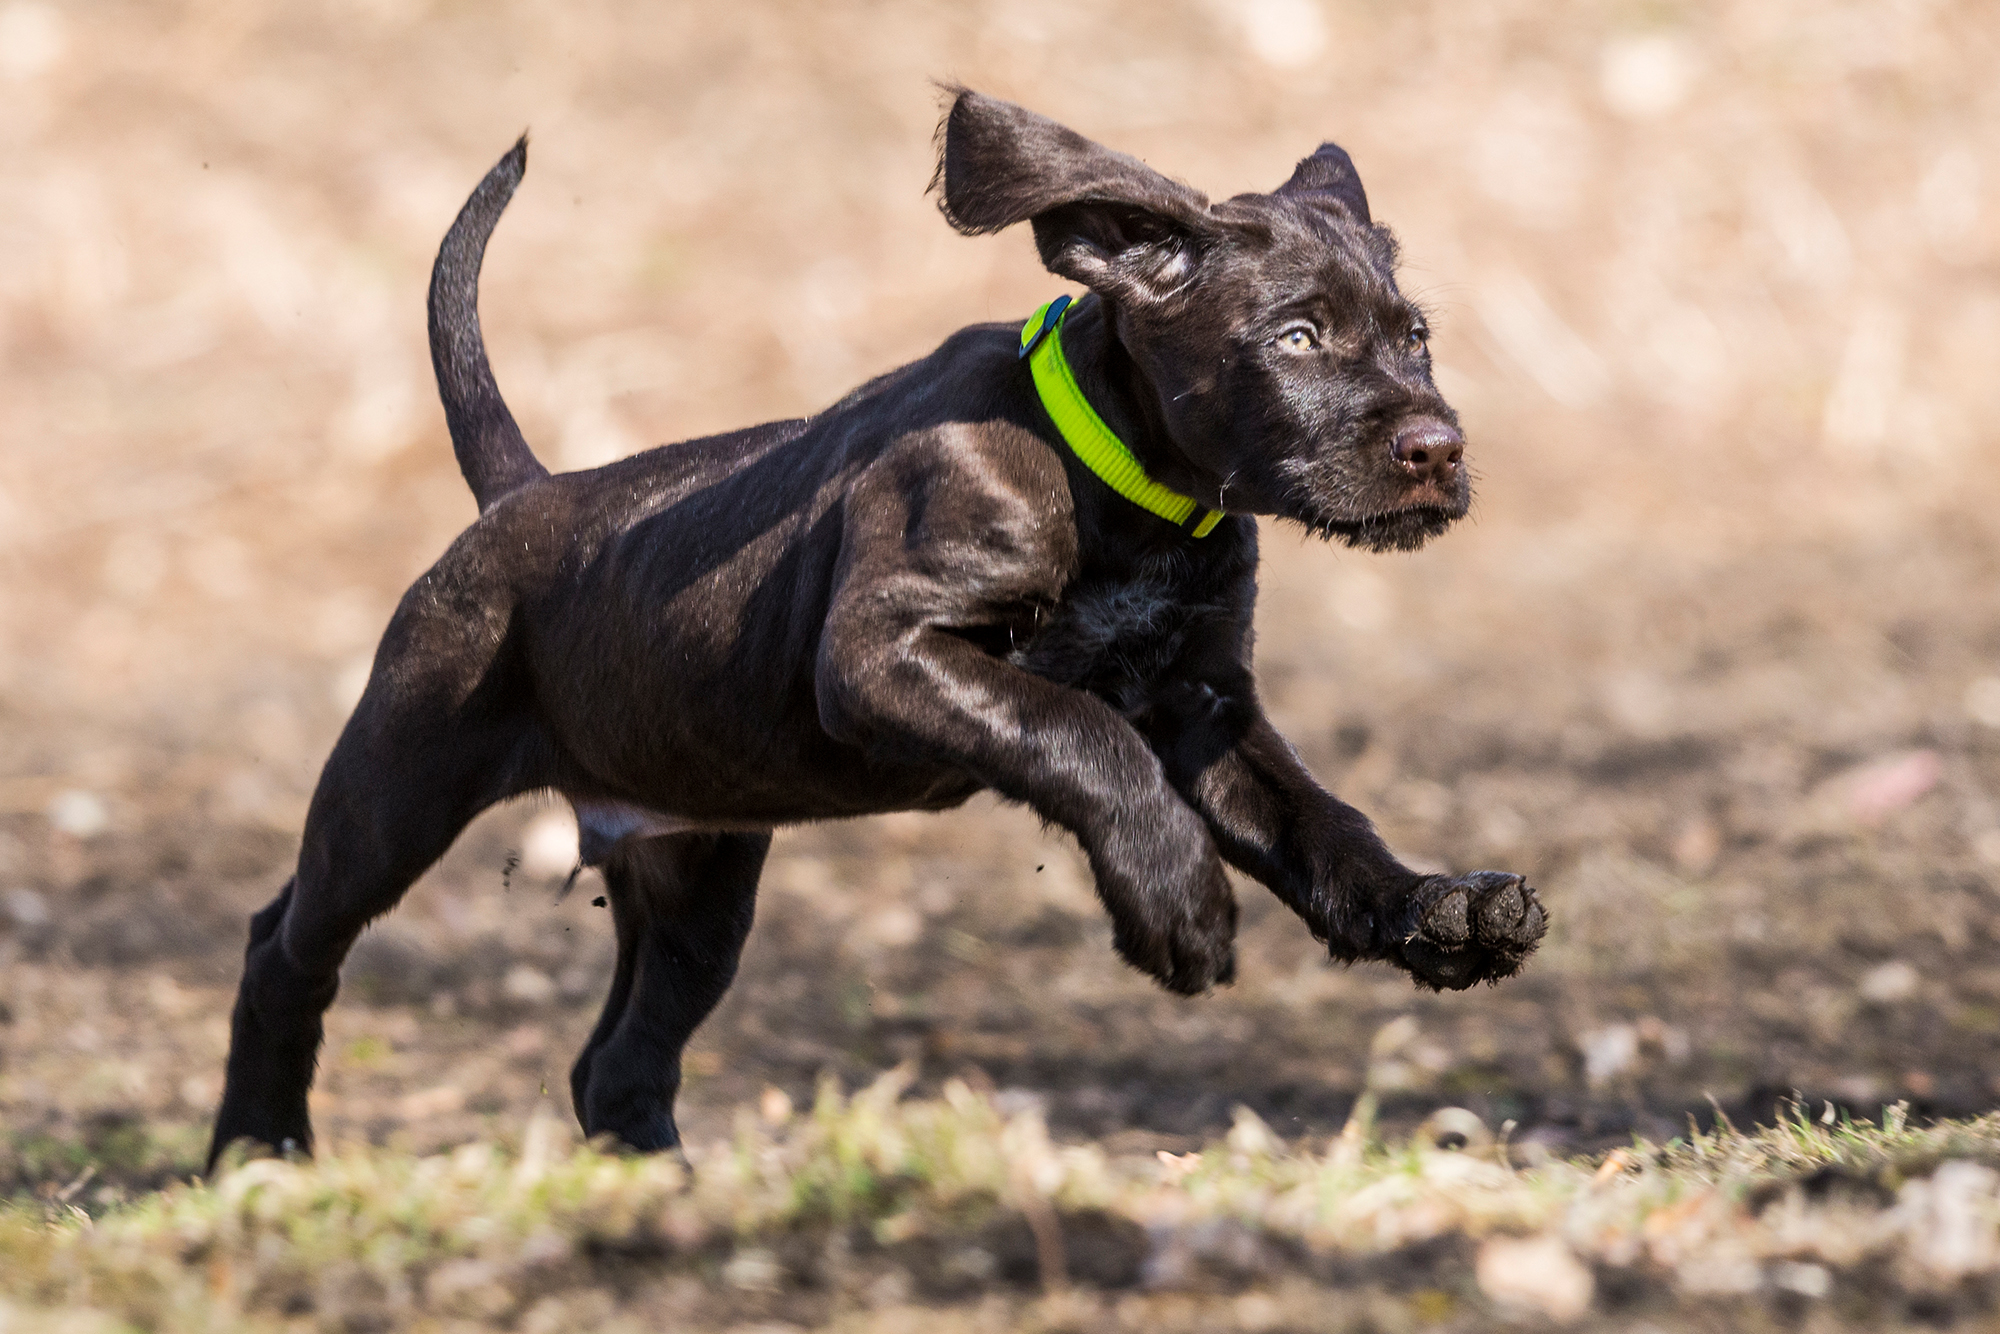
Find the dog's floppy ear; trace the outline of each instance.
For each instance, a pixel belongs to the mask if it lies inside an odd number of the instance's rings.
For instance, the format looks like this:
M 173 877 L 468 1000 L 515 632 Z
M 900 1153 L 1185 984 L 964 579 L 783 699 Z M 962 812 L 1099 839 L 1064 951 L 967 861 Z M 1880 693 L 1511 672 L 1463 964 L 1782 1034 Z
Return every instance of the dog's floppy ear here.
M 1277 189 L 1276 194 L 1285 197 L 1316 195 L 1326 196 L 1343 204 L 1358 222 L 1369 226 L 1372 222 L 1365 191 L 1349 154 L 1337 145 L 1329 142 L 1321 145 L 1314 154 L 1302 160 L 1289 180 Z
M 1126 155 L 1100 146 L 1052 120 L 1008 102 L 956 88 L 939 129 L 939 163 L 933 183 L 941 210 L 954 227 L 968 235 L 992 232 L 1021 221 L 1031 221 L 1042 260 L 1049 270 L 1103 293 L 1128 300 L 1164 296 L 1182 283 L 1198 261 L 1203 241 L 1216 230 L 1205 196 Z

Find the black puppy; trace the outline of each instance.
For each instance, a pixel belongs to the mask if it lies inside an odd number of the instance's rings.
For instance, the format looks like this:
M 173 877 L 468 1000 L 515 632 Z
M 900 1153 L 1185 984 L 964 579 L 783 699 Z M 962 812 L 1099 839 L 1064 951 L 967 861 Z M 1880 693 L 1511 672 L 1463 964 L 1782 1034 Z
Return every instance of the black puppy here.
M 496 388 L 480 339 L 475 293 L 485 242 L 525 169 L 522 144 L 476 190 L 443 243 L 430 290 L 431 348 L 455 449 L 482 515 L 402 600 L 311 803 L 295 878 L 253 919 L 211 1159 L 235 1139 L 309 1149 L 307 1093 L 339 966 L 350 945 L 486 806 L 531 790 L 559 791 L 577 809 L 585 861 L 602 867 L 616 923 L 618 959 L 606 1009 L 571 1076 L 582 1128 L 648 1151 L 673 1145 L 680 1051 L 733 978 L 773 827 L 887 811 L 946 809 L 990 788 L 1073 833 L 1086 852 L 1123 958 L 1183 995 L 1231 980 L 1236 912 L 1225 861 L 1270 886 L 1340 960 L 1388 959 L 1433 988 L 1513 975 L 1546 929 L 1536 894 L 1514 874 L 1423 875 L 1400 865 L 1362 815 L 1321 789 L 1260 710 L 1249 665 L 1259 514 L 1285 518 L 1356 547 L 1413 550 L 1467 512 L 1469 489 L 1455 417 L 1431 383 L 1423 315 L 1397 292 L 1392 238 L 1374 224 L 1348 155 L 1326 144 L 1274 193 L 1216 202 L 1023 108 L 959 89 L 944 119 L 936 187 L 946 219 L 968 234 L 1030 221 L 1045 265 L 1091 294 L 1017 326 L 974 326 L 815 416 L 661 448 L 592 471 L 551 477 L 532 455 Z

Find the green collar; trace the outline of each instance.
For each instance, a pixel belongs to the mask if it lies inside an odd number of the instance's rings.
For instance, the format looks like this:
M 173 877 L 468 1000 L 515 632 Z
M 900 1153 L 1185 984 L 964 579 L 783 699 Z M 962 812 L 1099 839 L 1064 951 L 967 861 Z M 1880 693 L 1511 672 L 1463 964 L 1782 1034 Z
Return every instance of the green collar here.
M 1223 518 L 1223 511 L 1206 510 L 1195 501 L 1151 480 L 1129 449 L 1094 410 L 1081 389 L 1061 348 L 1060 327 L 1072 304 L 1069 296 L 1061 296 L 1039 308 L 1023 328 L 1019 356 L 1028 359 L 1040 400 L 1067 444 L 1085 465 L 1116 492 L 1138 506 L 1190 532 L 1195 539 L 1207 536 Z

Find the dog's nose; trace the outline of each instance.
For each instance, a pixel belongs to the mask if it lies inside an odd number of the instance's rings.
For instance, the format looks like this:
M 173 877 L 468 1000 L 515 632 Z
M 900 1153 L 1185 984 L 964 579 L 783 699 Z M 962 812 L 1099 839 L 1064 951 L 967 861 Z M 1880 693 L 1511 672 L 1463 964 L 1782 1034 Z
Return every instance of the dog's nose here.
M 1454 482 L 1461 464 L 1464 450 L 1463 436 L 1456 430 L 1439 419 L 1418 419 L 1402 427 L 1393 440 L 1391 453 L 1399 469 L 1415 481 L 1443 487 Z

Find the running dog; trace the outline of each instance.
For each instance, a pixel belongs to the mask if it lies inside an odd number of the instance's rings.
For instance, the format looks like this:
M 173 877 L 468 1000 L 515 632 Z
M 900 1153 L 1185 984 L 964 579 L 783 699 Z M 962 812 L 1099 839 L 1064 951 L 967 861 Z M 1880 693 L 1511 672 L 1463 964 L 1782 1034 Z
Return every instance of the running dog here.
M 1415 550 L 1468 512 L 1470 489 L 1457 419 L 1432 382 L 1424 314 L 1397 290 L 1394 247 L 1344 150 L 1324 144 L 1277 191 L 1216 201 L 1019 106 L 955 88 L 940 127 L 935 189 L 946 221 L 968 235 L 1029 222 L 1044 265 L 1087 293 L 1050 302 L 1024 325 L 974 325 L 818 414 L 655 449 L 593 470 L 553 476 L 536 460 L 499 393 L 483 347 L 475 301 L 485 244 L 525 170 L 525 140 L 485 177 L 445 237 L 428 294 L 432 356 L 457 458 L 482 512 L 401 601 L 311 802 L 295 877 L 253 918 L 210 1162 L 235 1140 L 309 1152 L 308 1090 L 342 959 L 365 925 L 391 908 L 478 812 L 519 793 L 557 792 L 576 809 L 584 863 L 602 868 L 617 933 L 617 963 L 606 1008 L 571 1077 L 581 1127 L 641 1151 L 673 1147 L 681 1051 L 733 979 L 773 829 L 802 822 L 955 806 L 985 788 L 1026 805 L 1081 843 L 1125 961 L 1185 996 L 1231 981 L 1236 910 L 1225 864 L 1269 886 L 1339 960 L 1387 960 L 1429 988 L 1462 988 L 1515 974 L 1547 928 L 1535 891 L 1512 873 L 1422 874 L 1398 862 L 1363 815 L 1322 789 L 1260 709 L 1250 663 L 1260 515 L 1368 550 Z

